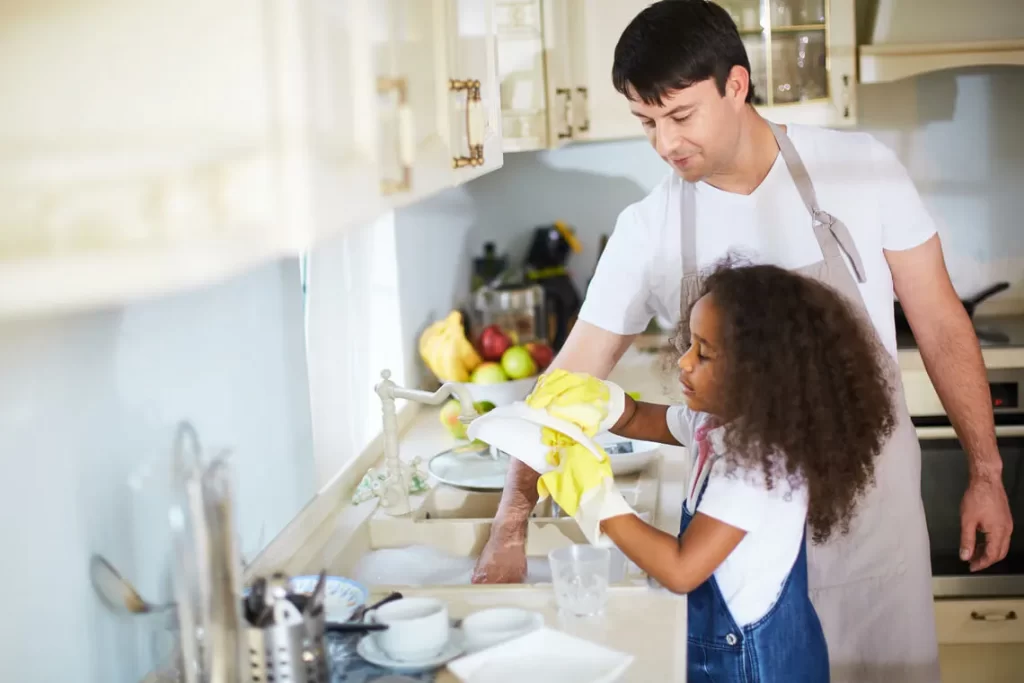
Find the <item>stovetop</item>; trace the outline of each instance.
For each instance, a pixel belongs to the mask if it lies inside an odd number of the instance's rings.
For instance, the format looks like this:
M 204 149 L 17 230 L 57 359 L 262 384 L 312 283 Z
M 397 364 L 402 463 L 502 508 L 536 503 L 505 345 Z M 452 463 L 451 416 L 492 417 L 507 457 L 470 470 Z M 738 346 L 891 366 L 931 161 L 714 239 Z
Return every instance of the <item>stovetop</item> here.
M 983 348 L 1024 348 L 1024 316 L 1009 316 L 1005 317 L 998 317 L 974 318 L 974 326 L 980 343 Z M 897 349 L 916 349 L 917 345 L 912 334 L 908 333 L 897 332 Z

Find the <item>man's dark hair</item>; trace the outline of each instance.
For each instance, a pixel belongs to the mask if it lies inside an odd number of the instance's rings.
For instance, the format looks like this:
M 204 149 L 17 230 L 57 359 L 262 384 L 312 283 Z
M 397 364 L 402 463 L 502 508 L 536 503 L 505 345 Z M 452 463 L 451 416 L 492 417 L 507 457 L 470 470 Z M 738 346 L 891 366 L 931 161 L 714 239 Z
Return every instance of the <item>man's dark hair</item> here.
M 749 59 L 735 23 L 723 7 L 705 0 L 661 0 L 644 9 L 625 29 L 615 48 L 612 76 L 615 89 L 631 99 L 639 98 L 644 104 L 662 106 L 664 98 L 669 94 L 713 77 L 720 94 L 725 95 L 725 86 L 731 67 L 740 66 L 750 72 Z M 754 87 L 751 81 L 746 98 L 748 104 L 754 100 Z

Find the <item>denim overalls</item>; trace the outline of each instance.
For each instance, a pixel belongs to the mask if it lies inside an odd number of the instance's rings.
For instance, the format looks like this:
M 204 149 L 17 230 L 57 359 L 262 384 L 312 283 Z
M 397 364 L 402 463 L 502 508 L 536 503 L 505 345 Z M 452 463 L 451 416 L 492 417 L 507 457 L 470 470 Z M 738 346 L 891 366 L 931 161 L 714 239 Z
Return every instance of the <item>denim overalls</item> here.
M 688 683 L 829 683 L 828 651 L 821 625 L 808 595 L 806 532 L 799 553 L 776 602 L 759 621 L 741 628 L 737 626 L 720 591 L 714 575 L 688 595 L 688 644 L 687 655 Z M 693 517 L 684 500 L 679 535 L 683 534 Z M 698 509 L 708 482 L 706 477 L 701 485 L 694 507 Z

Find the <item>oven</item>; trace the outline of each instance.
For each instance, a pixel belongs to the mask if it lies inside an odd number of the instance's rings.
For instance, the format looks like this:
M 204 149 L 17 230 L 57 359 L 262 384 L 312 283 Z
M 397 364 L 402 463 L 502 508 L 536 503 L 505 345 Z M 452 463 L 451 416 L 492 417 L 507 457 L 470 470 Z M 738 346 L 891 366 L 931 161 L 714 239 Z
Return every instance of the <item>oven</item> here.
M 1024 348 L 1001 348 L 994 352 L 987 346 L 984 351 L 995 422 L 998 448 L 1003 462 L 1003 479 L 1015 528 L 1007 558 L 989 568 L 973 574 L 959 557 L 960 533 L 960 503 L 968 482 L 967 458 L 915 351 L 900 353 L 908 406 L 920 443 L 922 455 L 921 488 L 930 543 L 934 593 L 935 597 L 1008 596 L 1024 596 L 1024 543 L 1020 540 L 1024 531 Z

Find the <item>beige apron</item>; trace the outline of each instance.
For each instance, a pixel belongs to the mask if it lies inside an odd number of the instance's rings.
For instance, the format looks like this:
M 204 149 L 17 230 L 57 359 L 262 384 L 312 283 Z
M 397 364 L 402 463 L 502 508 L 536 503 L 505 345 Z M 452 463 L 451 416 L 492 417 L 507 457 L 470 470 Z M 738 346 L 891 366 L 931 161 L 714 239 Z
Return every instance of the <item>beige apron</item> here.
M 896 392 L 897 427 L 876 463 L 876 486 L 863 498 L 848 535 L 834 539 L 823 545 L 808 543 L 808 569 L 811 596 L 827 637 L 833 683 L 940 683 L 931 583 L 930 551 L 920 491 L 921 450 L 906 406 L 897 361 L 886 353 Z M 824 282 L 845 295 L 867 318 L 867 311 L 857 283 L 867 281 L 863 263 L 847 227 L 838 219 L 819 208 L 810 176 L 790 139 L 777 125 L 769 123 L 789 172 L 810 215 L 813 232 L 823 254 L 822 260 L 794 271 Z M 696 195 L 692 184 L 684 183 L 682 213 L 682 252 L 683 274 L 681 302 L 684 307 L 694 301 L 700 286 L 696 249 Z

